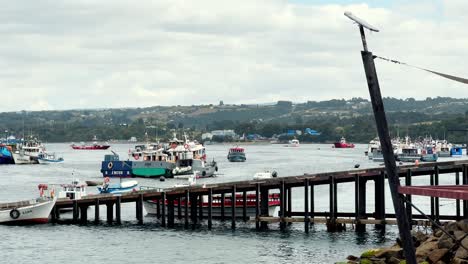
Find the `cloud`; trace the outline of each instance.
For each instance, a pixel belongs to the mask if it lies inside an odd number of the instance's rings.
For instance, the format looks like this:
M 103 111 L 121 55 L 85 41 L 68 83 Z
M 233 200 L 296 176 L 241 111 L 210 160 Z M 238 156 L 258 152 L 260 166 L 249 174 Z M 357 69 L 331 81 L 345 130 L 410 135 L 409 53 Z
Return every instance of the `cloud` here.
M 185 105 L 215 103 L 222 99 L 225 103 L 262 103 L 283 99 L 296 101 L 321 100 L 335 98 L 368 97 L 360 53 L 361 45 L 357 28 L 342 14 L 347 9 L 381 29 L 379 33 L 367 33 L 369 47 L 375 53 L 451 74 L 464 76 L 467 66 L 463 57 L 467 56 L 468 35 L 462 33 L 468 19 L 463 15 L 468 8 L 468 2 L 457 0 L 439 2 L 419 0 L 414 2 L 398 1 L 391 5 L 377 7 L 364 4 L 309 4 L 280 0 L 244 1 L 222 1 L 208 0 L 194 1 L 172 0 L 111 1 L 71 0 L 57 1 L 39 0 L 34 2 L 18 1 L 2 1 L 0 13 L 0 31 L 2 38 L 0 45 L 0 86 L 4 95 L 0 111 L 117 107 L 137 107 L 157 105 Z M 468 89 L 464 86 L 409 68 L 376 61 L 377 68 L 384 96 L 424 98 L 430 96 L 468 97 Z

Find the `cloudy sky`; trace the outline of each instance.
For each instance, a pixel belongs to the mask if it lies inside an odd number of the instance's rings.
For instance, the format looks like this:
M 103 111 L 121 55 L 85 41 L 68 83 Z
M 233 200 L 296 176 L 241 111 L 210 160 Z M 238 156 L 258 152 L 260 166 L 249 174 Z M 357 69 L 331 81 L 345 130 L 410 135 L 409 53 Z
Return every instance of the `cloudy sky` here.
M 130 107 L 160 105 L 186 105 L 216 103 L 222 100 L 226 103 L 264 103 L 284 99 L 299 102 L 337 98 L 368 97 L 360 54 L 361 46 L 358 28 L 342 14 L 349 10 L 379 28 L 381 32 L 368 34 L 368 45 L 375 54 L 401 60 L 416 65 L 468 78 L 468 1 L 462 0 L 363 1 L 341 0 L 332 1 L 318 0 L 238 0 L 234 1 L 212 0 L 140 0 L 136 1 L 128 0 L 0 0 L 0 89 L 2 101 L 0 111 L 35 110 L 48 110 L 84 108 Z M 468 86 L 446 80 L 436 76 L 409 68 L 376 61 L 383 95 L 402 98 L 411 97 L 422 98 L 438 96 L 468 97 Z

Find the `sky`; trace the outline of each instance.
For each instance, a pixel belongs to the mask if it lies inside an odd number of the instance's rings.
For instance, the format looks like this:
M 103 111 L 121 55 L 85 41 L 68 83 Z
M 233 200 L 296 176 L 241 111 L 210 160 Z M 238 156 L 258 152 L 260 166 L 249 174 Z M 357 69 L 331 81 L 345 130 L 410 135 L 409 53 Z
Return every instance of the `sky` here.
M 369 98 L 360 52 L 362 47 L 357 26 L 342 14 L 349 10 L 381 30 L 377 33 L 366 32 L 369 49 L 375 54 L 465 78 L 468 78 L 468 1 L 462 0 L 363 1 L 343 0 L 238 0 L 234 1 L 212 0 L 138 0 L 52 0 L 18 1 L 0 0 L 0 91 L 2 100 L 0 111 L 136 107 L 160 105 L 183 105 L 216 104 L 221 100 L 228 104 L 249 104 L 274 102 L 281 99 L 299 102 L 358 97 Z M 376 65 L 383 96 L 402 98 L 414 97 L 420 99 L 439 96 L 468 97 L 468 86 L 441 78 L 422 71 L 377 60 Z

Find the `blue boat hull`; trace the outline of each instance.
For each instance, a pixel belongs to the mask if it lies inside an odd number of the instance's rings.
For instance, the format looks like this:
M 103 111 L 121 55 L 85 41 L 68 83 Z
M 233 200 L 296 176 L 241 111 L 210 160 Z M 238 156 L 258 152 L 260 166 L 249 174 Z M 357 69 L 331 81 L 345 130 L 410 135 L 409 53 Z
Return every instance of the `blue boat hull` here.
M 133 176 L 132 171 L 132 161 L 123 161 L 116 160 L 112 161 L 103 161 L 102 164 L 101 168 L 101 172 L 103 175 L 103 177 L 131 177 Z
M 13 156 L 11 152 L 7 147 L 3 146 L 1 146 L 0 149 L 0 164 L 15 164 Z

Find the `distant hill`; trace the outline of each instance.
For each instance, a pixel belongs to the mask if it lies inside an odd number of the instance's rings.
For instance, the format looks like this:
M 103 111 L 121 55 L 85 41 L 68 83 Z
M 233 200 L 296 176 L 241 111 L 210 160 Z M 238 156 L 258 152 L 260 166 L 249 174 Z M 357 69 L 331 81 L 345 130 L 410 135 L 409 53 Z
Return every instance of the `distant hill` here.
M 132 136 L 142 139 L 145 131 L 152 137 L 170 137 L 175 130 L 180 131 L 184 129 L 196 137 L 205 131 L 216 129 L 234 129 L 239 133 L 260 133 L 269 136 L 283 132 L 286 128 L 301 129 L 308 127 L 324 132 L 321 137 L 313 140 L 326 141 L 344 135 L 351 140 L 364 141 L 376 134 L 369 100 L 361 98 L 354 98 L 349 100 L 339 99 L 324 101 L 310 101 L 303 103 L 295 103 L 287 101 L 280 101 L 270 104 L 249 105 L 245 104 L 235 105 L 226 104 L 218 105 L 159 106 L 139 108 L 99 109 L 52 111 L 25 111 L 0 113 L 0 131 L 8 130 L 8 134 L 19 136 L 23 134 L 34 134 L 46 141 L 55 142 L 83 141 L 90 140 L 95 136 L 103 140 L 116 139 L 121 140 L 128 139 Z M 384 98 L 384 102 L 390 124 L 406 133 L 410 133 L 423 127 L 431 127 L 440 137 L 447 128 L 445 124 L 464 127 L 464 122 L 468 109 L 468 99 L 460 99 L 444 97 L 436 97 L 423 100 Z M 365 133 L 360 132 L 361 129 L 366 129 Z

